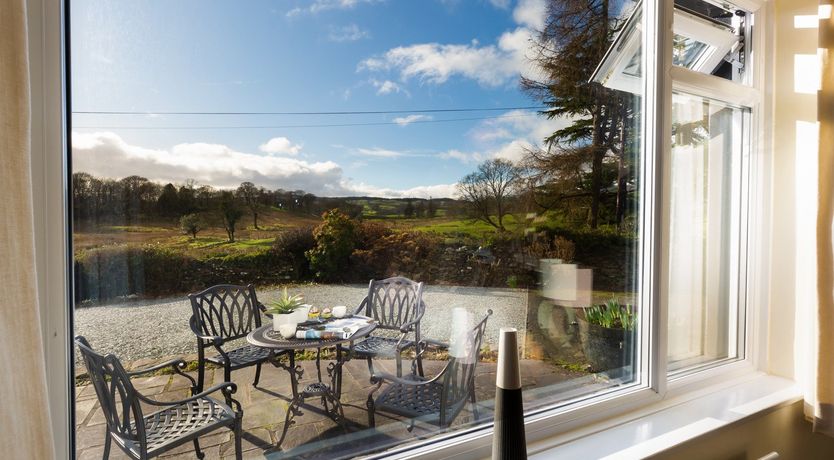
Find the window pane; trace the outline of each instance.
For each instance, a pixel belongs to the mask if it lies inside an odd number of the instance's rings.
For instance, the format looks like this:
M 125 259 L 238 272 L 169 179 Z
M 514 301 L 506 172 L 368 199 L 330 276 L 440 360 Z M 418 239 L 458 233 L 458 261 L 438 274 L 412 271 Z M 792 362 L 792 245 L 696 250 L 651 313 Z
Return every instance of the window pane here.
M 748 32 L 745 28 L 749 15 L 745 12 L 729 6 L 721 7 L 703 0 L 675 0 L 674 22 L 673 26 L 674 32 L 672 55 L 674 65 L 737 82 L 745 83 L 744 73 L 746 66 L 745 40 L 749 39 Z
M 673 130 L 670 186 L 671 192 L 670 264 L 668 313 L 669 323 L 669 371 L 726 358 L 741 357 L 742 351 L 737 349 L 739 269 L 743 152 L 749 142 L 746 135 L 750 109 L 738 108 L 716 101 L 684 94 L 674 94 L 672 110 Z
M 75 328 L 101 355 L 114 354 L 130 370 L 182 356 L 192 377 L 199 379 L 202 357 L 204 389 L 230 378 L 244 412 L 244 444 L 257 453 L 278 451 L 309 458 L 357 456 L 493 420 L 498 332 L 504 326 L 518 329 L 525 411 L 561 408 L 627 386 L 647 385 L 640 371 L 645 349 L 638 332 L 649 309 L 640 299 L 644 221 L 642 159 L 643 24 L 637 1 L 603 2 L 245 2 L 74 0 L 71 5 L 73 217 Z M 118 381 L 112 373 L 96 381 L 76 352 L 77 394 L 79 457 L 100 455 L 105 437 L 103 406 L 90 383 Z M 343 313 L 371 317 L 377 329 L 340 349 L 306 339 L 321 333 L 344 334 L 330 316 Z M 133 378 L 140 391 L 161 401 L 187 398 L 190 382 L 170 370 Z M 280 365 L 245 366 L 268 356 L 262 336 L 293 336 L 308 349 L 282 355 Z M 209 457 L 232 455 L 234 444 L 226 430 L 200 439 Z M 288 405 L 306 390 L 303 409 L 287 425 Z M 345 431 L 329 408 L 344 411 Z M 249 284 L 269 314 L 256 307 Z M 367 402 L 370 395 L 375 407 L 372 427 Z M 180 458 L 194 458 L 188 442 Z M 224 352 L 234 367 L 226 375 Z M 389 377 L 378 386 L 373 374 Z M 476 328 L 491 308 L 484 329 Z

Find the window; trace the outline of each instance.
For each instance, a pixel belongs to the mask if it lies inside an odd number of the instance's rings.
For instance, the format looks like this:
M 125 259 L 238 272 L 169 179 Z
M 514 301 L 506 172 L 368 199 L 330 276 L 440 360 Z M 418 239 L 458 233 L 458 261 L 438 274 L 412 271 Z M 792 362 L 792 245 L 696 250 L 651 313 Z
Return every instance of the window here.
M 198 365 L 188 294 L 219 284 L 254 285 L 259 299 L 269 308 L 288 290 L 316 308 L 360 307 L 370 282 L 397 275 L 424 282 L 420 362 L 408 348 L 400 354 L 402 374 L 440 375 L 448 361 L 462 362 L 463 378 L 474 377 L 473 395 L 443 402 L 448 424 L 419 417 L 414 432 L 408 428 L 413 415 L 380 404 L 371 428 L 366 404 L 394 386 L 385 381 L 375 393 L 371 372 L 398 373 L 396 357 L 373 359 L 374 370 L 359 356 L 344 365 L 341 401 L 349 427 L 346 435 L 313 397 L 284 433 L 287 400 L 292 398 L 287 369 L 264 366 L 259 387 L 251 387 L 254 369 L 232 371 L 256 451 L 277 451 L 308 455 L 363 454 L 406 448 L 484 429 L 491 421 L 498 328 L 515 326 L 520 333 L 525 412 L 540 421 L 555 420 L 566 412 L 616 408 L 620 397 L 654 398 L 666 376 L 684 378 L 697 370 L 746 359 L 746 188 L 756 104 L 721 85 L 750 89 L 752 12 L 702 1 L 676 1 L 668 62 L 676 66 L 674 91 L 660 114 L 654 109 L 656 68 L 651 18 L 664 8 L 625 0 L 608 9 L 597 2 L 568 2 L 546 11 L 539 2 L 435 4 L 321 2 L 293 5 L 215 3 L 208 8 L 158 2 L 124 5 L 87 0 L 72 2 L 72 223 L 75 332 L 132 367 L 180 355 Z M 103 435 L 93 393 L 82 375 L 76 380 L 77 436 Z M 334 349 L 296 354 L 303 384 L 317 380 L 335 386 L 327 371 L 340 357 Z M 179 378 L 163 375 L 139 384 L 164 399 L 184 391 Z M 663 146 L 653 145 L 647 120 L 667 116 L 671 122 Z M 490 310 L 483 336 L 463 337 Z M 668 238 L 661 249 L 652 229 L 660 222 Z M 667 273 L 654 263 L 657 250 L 669 258 Z M 450 376 L 436 381 L 439 395 L 455 382 Z M 79 446 L 78 455 L 96 451 L 104 441 Z M 230 453 L 230 439 L 205 448 Z M 665 281 L 666 297 L 657 298 L 654 284 Z M 658 327 L 668 328 L 668 340 L 653 339 Z M 666 175 L 656 175 L 656 159 L 669 166 Z M 209 369 L 214 383 L 223 378 L 222 369 Z M 431 406 L 438 396 L 410 403 Z M 397 341 L 399 332 L 373 334 Z M 659 193 L 669 210 L 651 200 Z M 483 339 L 474 354 L 465 349 Z M 667 324 L 656 321 L 665 308 Z

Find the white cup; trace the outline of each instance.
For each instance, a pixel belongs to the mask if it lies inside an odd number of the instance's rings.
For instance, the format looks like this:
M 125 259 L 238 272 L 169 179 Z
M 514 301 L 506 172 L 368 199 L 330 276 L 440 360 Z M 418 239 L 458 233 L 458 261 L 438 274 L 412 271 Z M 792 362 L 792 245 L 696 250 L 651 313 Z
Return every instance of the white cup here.
M 297 325 L 293 323 L 288 324 L 281 324 L 278 330 L 282 337 L 286 339 L 294 338 L 296 333 Z
M 339 318 L 340 318 L 344 317 L 347 313 L 347 307 L 345 306 L 334 306 L 332 309 L 332 313 L 334 317 Z

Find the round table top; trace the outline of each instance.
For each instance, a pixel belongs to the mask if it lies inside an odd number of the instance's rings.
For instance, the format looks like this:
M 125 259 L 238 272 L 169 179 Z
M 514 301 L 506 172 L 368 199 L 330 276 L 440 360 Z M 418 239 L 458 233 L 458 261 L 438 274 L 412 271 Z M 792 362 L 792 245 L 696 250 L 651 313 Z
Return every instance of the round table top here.
M 376 323 L 371 323 L 360 329 L 349 338 L 343 339 L 332 338 L 324 339 L 284 339 L 277 331 L 273 331 L 273 327 L 271 323 L 254 330 L 248 334 L 246 338 L 249 343 L 256 346 L 273 349 L 292 350 L 319 348 L 329 347 L 358 340 L 368 336 L 376 327 Z

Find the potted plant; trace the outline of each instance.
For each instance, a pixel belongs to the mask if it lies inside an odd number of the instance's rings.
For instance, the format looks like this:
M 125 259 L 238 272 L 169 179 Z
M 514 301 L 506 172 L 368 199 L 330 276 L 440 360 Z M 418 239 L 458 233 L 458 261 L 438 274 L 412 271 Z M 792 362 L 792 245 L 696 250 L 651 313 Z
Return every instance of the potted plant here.
M 276 300 L 270 303 L 266 313 L 272 315 L 273 321 L 273 330 L 278 331 L 280 325 L 285 324 L 298 324 L 297 317 L 295 310 L 302 305 L 303 296 L 299 295 L 290 296 L 286 287 L 285 287 L 281 296 Z
M 594 372 L 605 372 L 611 377 L 628 377 L 633 359 L 632 343 L 636 322 L 636 314 L 632 305 L 622 305 L 617 299 L 613 298 L 604 304 L 594 305 L 585 309 L 579 318 L 580 338 L 584 352 Z

